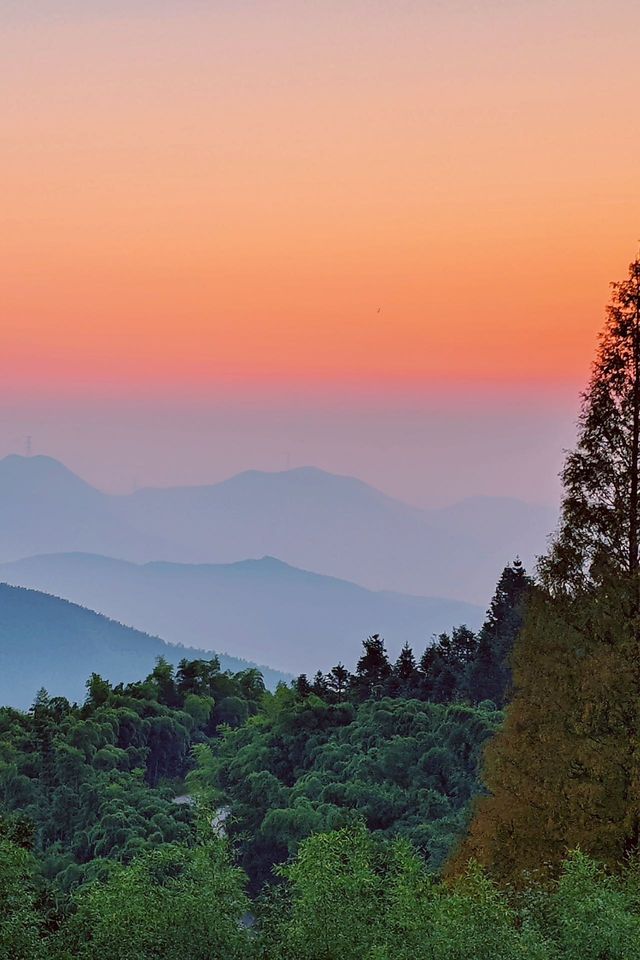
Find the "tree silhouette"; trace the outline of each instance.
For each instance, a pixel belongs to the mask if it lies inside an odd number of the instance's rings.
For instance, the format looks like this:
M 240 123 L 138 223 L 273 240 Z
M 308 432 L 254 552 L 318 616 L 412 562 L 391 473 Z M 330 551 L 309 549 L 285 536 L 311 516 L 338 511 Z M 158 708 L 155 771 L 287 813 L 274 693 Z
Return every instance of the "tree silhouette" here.
M 449 868 L 456 872 L 473 856 L 509 882 L 519 882 L 526 870 L 557 868 L 569 848 L 578 848 L 615 866 L 638 850 L 640 833 L 640 642 L 638 591 L 638 497 L 640 390 L 640 260 L 630 266 L 628 279 L 615 285 L 589 387 L 584 395 L 576 449 L 568 455 L 563 475 L 564 493 L 560 525 L 547 556 L 540 563 L 542 586 L 530 592 L 524 626 L 514 648 L 514 694 L 503 730 L 487 750 L 484 777 L 490 795 L 480 801 L 468 837 Z M 498 625 L 500 602 L 493 616 Z
M 362 698 L 374 695 L 378 696 L 382 695 L 384 685 L 390 676 L 392 671 L 386 651 L 383 640 L 377 633 L 363 641 L 363 652 L 358 662 L 354 682 L 354 687 Z
M 576 449 L 567 457 L 562 476 L 564 491 L 560 525 L 551 550 L 540 565 L 544 583 L 551 592 L 573 591 L 590 584 L 603 582 L 610 573 L 636 575 L 639 565 L 640 510 L 639 491 L 640 448 L 640 258 L 630 264 L 628 279 L 612 285 L 613 292 L 590 383 L 583 396 Z
M 349 672 L 345 666 L 340 662 L 330 670 L 327 680 L 329 688 L 335 695 L 337 702 L 342 702 L 346 692 L 349 680 Z

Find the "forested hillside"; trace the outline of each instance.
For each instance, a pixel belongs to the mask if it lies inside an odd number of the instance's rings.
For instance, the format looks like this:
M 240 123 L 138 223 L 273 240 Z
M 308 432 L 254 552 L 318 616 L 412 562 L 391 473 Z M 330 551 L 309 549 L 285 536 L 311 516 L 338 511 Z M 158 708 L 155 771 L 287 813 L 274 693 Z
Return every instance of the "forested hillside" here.
M 434 701 L 433 678 L 407 651 L 397 664 L 389 664 L 380 638 L 369 638 L 355 674 L 338 666 L 328 676 L 318 675 L 308 690 L 304 678 L 269 694 L 257 672 L 221 673 L 216 662 L 182 661 L 176 671 L 162 659 L 143 682 L 112 686 L 94 673 L 81 708 L 41 691 L 29 712 L 0 710 L 0 957 L 6 960 L 278 960 L 468 960 L 486 956 L 500 960 L 639 960 L 640 920 L 634 871 L 615 878 L 580 853 L 570 856 L 553 885 L 514 897 L 500 890 L 474 865 L 446 886 L 438 880 L 437 869 L 465 828 L 470 799 L 479 791 L 478 766 L 483 746 L 501 720 L 493 702 L 465 705 L 459 697 L 473 671 L 481 644 L 467 636 L 465 666 L 456 673 L 461 687 L 446 691 L 447 702 Z M 450 648 L 453 639 L 442 637 L 438 657 Z M 401 688 L 402 677 L 413 685 L 414 697 Z
M 520 626 L 530 582 L 518 561 L 504 571 L 484 628 L 478 635 L 462 626 L 416 655 L 406 645 L 395 662 L 389 660 L 382 637 L 368 637 L 353 673 L 341 665 L 268 692 L 257 669 L 223 673 L 217 661 L 182 660 L 176 670 L 161 657 L 143 682 L 112 684 L 95 672 L 89 677 L 82 706 L 42 689 L 28 712 L 0 709 L 0 845 L 7 893 L 3 934 L 10 957 L 123 956 L 134 943 L 136 957 L 219 956 L 289 955 L 288 937 L 298 938 L 295 900 L 303 866 L 317 836 L 326 835 L 329 848 L 355 850 L 365 869 L 387 879 L 378 893 L 386 899 L 395 884 L 396 869 L 415 871 L 438 871 L 465 829 L 471 801 L 480 789 L 479 770 L 483 747 L 498 727 L 509 688 L 508 655 Z M 202 939 L 210 923 L 215 923 L 219 952 L 210 954 Z M 243 931 L 242 917 L 259 917 L 260 939 Z M 232 865 L 225 844 L 230 841 L 238 867 Z M 127 931 L 127 947 L 114 930 Z M 490 683 L 496 702 L 485 696 Z M 476 683 L 481 663 L 484 683 Z M 294 868 L 282 867 L 293 856 Z
M 222 667 L 236 672 L 256 665 L 235 657 L 168 644 L 159 638 L 128 627 L 88 609 L 47 594 L 0 583 L 0 704 L 26 709 L 32 702 L 38 688 L 42 686 L 73 701 L 83 699 L 86 676 L 95 671 L 113 682 L 135 680 L 151 671 L 156 657 L 163 657 L 175 664 L 184 657 L 219 657 Z M 273 689 L 279 681 L 288 679 L 285 674 L 261 667 L 266 683 Z
M 265 689 L 261 675 L 253 669 L 236 674 L 222 673 L 217 661 L 182 661 L 176 671 L 161 658 L 144 682 L 112 686 L 95 672 L 87 681 L 86 698 L 81 707 L 71 705 L 67 699 L 40 690 L 28 714 L 7 708 L 0 710 L 0 807 L 8 833 L 24 831 L 40 857 L 42 872 L 64 891 L 99 873 L 113 861 L 127 862 L 142 851 L 164 843 L 193 840 L 191 807 L 172 803 L 190 765 L 192 746 L 214 735 L 220 724 L 241 725 L 257 708 Z
M 27 713 L 7 708 L 0 710 L 0 810 L 12 822 L 29 823 L 44 874 L 66 891 L 99 871 L 105 859 L 126 862 L 148 845 L 189 839 L 185 825 L 194 822 L 190 803 L 171 804 L 174 797 L 192 794 L 214 807 L 230 807 L 229 829 L 255 886 L 270 878 L 272 867 L 297 849 L 298 842 L 312 833 L 364 819 L 380 836 L 409 838 L 438 867 L 463 829 L 467 805 L 478 789 L 478 770 L 482 746 L 500 722 L 496 704 L 488 700 L 474 707 L 463 704 L 483 644 L 465 627 L 426 649 L 419 665 L 407 647 L 394 665 L 389 661 L 381 637 L 368 637 L 354 674 L 339 664 L 327 675 L 318 672 L 311 683 L 303 676 L 270 694 L 258 669 L 222 671 L 218 660 L 181 660 L 177 669 L 161 657 L 144 681 L 114 685 L 94 671 L 87 682 L 82 706 L 42 689 Z M 508 568 L 502 579 L 516 584 L 509 597 L 501 590 L 500 622 L 492 615 L 488 621 L 498 656 L 519 622 L 523 591 L 528 581 L 520 565 Z

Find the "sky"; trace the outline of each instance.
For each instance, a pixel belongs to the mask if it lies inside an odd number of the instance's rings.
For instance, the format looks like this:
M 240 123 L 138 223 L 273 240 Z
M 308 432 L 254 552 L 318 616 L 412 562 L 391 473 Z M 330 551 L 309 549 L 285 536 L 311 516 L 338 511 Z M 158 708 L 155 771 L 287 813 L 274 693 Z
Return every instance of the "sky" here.
M 57 456 L 104 489 L 216 480 L 244 468 L 279 469 L 308 463 L 356 475 L 414 503 L 430 504 L 473 494 L 513 495 L 537 501 L 556 498 L 562 449 L 571 443 L 578 391 L 585 383 L 611 280 L 622 278 L 640 240 L 638 57 L 640 10 L 637 0 L 328 0 L 314 3 L 297 0 L 0 0 L 0 82 L 5 93 L 1 142 L 0 454 L 31 449 Z

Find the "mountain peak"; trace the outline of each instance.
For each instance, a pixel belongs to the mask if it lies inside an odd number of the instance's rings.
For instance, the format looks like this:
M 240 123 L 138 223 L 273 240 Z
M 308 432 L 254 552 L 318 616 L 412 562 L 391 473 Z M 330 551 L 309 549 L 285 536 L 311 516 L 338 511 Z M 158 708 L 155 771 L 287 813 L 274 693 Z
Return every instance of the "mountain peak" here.
M 77 490 L 81 488 L 85 491 L 94 490 L 91 486 L 74 473 L 61 462 L 53 457 L 39 454 L 31 456 L 26 456 L 18 454 L 10 454 L 0 460 L 0 484 L 12 486 L 18 483 L 22 489 L 23 485 L 32 490 L 42 485 L 49 487 L 64 484 Z

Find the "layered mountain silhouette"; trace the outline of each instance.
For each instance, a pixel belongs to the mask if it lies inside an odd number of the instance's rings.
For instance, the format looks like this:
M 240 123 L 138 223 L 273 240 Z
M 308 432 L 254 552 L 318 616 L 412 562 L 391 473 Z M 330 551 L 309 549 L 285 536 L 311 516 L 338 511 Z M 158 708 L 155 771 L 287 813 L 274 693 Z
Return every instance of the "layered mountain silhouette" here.
M 82 701 L 85 693 L 85 682 L 93 671 L 114 682 L 141 680 L 152 670 L 156 657 L 162 656 L 175 665 L 182 658 L 211 658 L 211 651 L 184 649 L 166 643 L 157 637 L 132 629 L 85 608 L 46 594 L 0 583 L 0 704 L 25 709 L 32 703 L 38 688 L 44 686 L 51 695 L 65 696 L 73 701 Z M 221 667 L 236 672 L 255 665 L 237 658 L 221 655 Z M 266 682 L 273 689 L 279 680 L 289 679 L 286 675 L 261 667 Z
M 518 553 L 528 567 L 542 550 L 555 521 L 554 509 L 503 498 L 473 498 L 440 510 L 420 510 L 390 497 L 357 479 L 337 476 L 309 466 L 273 474 L 251 470 L 214 485 L 140 490 L 128 496 L 109 496 L 93 488 L 52 458 L 10 456 L 0 462 L 0 561 L 10 561 L 36 554 L 76 551 L 101 554 L 135 562 L 158 560 L 187 563 L 227 563 L 269 555 L 306 570 L 344 579 L 375 590 L 389 590 L 420 595 L 452 597 L 486 606 L 501 569 Z
M 172 546 L 153 536 L 146 536 L 131 526 L 114 506 L 115 501 L 83 481 L 57 460 L 43 456 L 27 457 L 12 455 L 0 460 L 0 560 L 9 560 L 44 552 L 78 548 L 99 551 L 109 555 L 144 559 L 170 551 Z
M 208 649 L 231 651 L 236 655 L 294 673 L 328 669 L 340 660 L 353 668 L 363 640 L 369 633 L 383 633 L 393 657 L 406 640 L 420 652 L 435 634 L 464 622 L 475 628 L 482 619 L 482 608 L 459 601 L 370 591 L 353 583 L 301 570 L 270 557 L 224 565 L 208 564 L 194 565 L 156 562 L 140 565 L 95 555 L 75 553 L 39 556 L 0 566 L 0 579 L 60 596 L 170 641 Z

